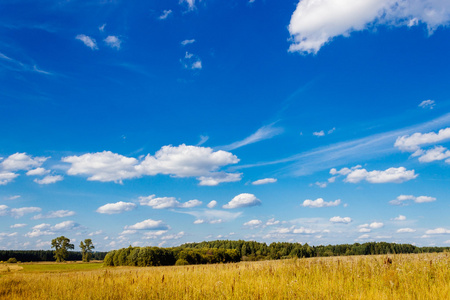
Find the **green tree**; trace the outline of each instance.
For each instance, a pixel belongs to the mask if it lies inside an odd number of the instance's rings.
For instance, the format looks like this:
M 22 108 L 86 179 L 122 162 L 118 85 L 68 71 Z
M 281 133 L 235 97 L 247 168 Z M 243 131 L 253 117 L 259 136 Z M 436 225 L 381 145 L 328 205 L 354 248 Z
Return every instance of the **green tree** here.
M 54 253 L 54 258 L 55 258 L 57 262 L 63 262 L 68 256 L 68 249 L 74 249 L 74 245 L 70 243 L 70 239 L 67 238 L 63 236 L 58 237 L 52 240 L 52 248 L 55 248 Z
M 83 243 L 83 241 L 80 242 L 80 246 L 82 255 L 82 261 L 84 262 L 88 262 L 91 260 L 92 256 L 92 249 L 95 249 L 95 247 L 93 244 L 91 239 L 85 239 Z

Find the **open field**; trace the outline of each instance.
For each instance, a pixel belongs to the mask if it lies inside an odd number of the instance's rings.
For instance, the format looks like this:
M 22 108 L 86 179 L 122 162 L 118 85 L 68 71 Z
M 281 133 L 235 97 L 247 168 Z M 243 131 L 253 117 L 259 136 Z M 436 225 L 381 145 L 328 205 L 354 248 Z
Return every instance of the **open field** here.
M 386 256 L 360 256 L 317 258 L 254 262 L 245 262 L 230 264 L 202 265 L 159 267 L 101 267 L 97 264 L 53 264 L 51 271 L 47 264 L 38 264 L 41 270 L 30 268 L 33 264 L 18 264 L 25 269 L 12 272 L 2 273 L 0 280 L 0 299 L 7 299 L 297 299 L 450 299 L 450 256 L 447 252 L 438 254 L 417 254 L 389 255 L 393 263 L 386 263 Z M 80 265 L 79 270 L 67 271 L 66 265 Z M 93 266 L 91 270 L 85 269 L 89 265 Z

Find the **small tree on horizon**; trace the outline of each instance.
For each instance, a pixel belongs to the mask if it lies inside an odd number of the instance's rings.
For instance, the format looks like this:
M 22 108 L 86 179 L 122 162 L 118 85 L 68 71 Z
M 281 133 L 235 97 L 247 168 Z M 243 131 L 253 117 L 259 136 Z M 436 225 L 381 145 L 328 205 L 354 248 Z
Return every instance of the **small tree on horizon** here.
M 70 243 L 70 239 L 69 239 L 64 236 L 59 237 L 52 240 L 52 248 L 55 248 L 54 253 L 54 257 L 56 260 L 56 262 L 63 262 L 68 256 L 68 249 L 74 249 L 74 245 Z
M 84 262 L 88 262 L 91 260 L 92 254 L 92 249 L 95 249 L 95 247 L 93 244 L 91 239 L 85 239 L 83 243 L 83 241 L 80 242 L 80 246 L 82 255 L 82 261 Z

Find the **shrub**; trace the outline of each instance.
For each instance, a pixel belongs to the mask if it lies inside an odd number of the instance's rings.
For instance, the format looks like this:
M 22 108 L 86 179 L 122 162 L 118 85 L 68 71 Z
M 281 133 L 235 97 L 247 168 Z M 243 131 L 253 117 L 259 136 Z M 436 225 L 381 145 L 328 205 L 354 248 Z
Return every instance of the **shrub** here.
M 11 259 L 10 257 L 7 261 L 7 263 L 17 263 L 17 259 L 13 257 Z
M 184 265 L 189 265 L 188 261 L 187 261 L 184 259 L 181 258 L 177 260 L 175 264 L 175 265 L 179 266 Z

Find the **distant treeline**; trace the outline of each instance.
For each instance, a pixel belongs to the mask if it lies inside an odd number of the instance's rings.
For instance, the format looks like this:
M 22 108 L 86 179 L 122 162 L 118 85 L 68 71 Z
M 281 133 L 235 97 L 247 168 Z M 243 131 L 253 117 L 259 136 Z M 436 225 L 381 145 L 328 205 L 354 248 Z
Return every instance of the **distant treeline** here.
M 104 263 L 107 266 L 150 266 L 225 263 L 244 261 L 267 260 L 291 258 L 323 257 L 330 256 L 357 255 L 363 255 L 413 253 L 425 253 L 449 251 L 450 247 L 419 247 L 408 244 L 401 244 L 381 242 L 374 242 L 336 245 L 318 246 L 310 246 L 306 244 L 279 242 L 269 244 L 252 241 L 242 241 L 218 240 L 216 241 L 184 244 L 178 247 L 170 248 L 146 247 L 129 247 L 111 251 L 105 256 Z
M 55 261 L 54 255 L 54 251 L 50 250 L 0 250 L 0 261 L 5 261 L 11 258 L 15 258 L 19 261 L 23 262 L 36 261 Z M 73 251 L 68 251 L 69 254 L 66 260 L 69 261 L 75 261 L 82 260 L 82 256 L 81 252 Z M 108 252 L 94 252 L 92 258 L 94 260 L 103 260 L 107 253 Z

